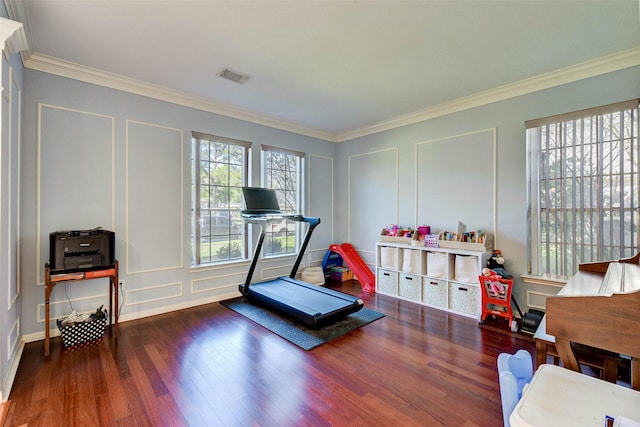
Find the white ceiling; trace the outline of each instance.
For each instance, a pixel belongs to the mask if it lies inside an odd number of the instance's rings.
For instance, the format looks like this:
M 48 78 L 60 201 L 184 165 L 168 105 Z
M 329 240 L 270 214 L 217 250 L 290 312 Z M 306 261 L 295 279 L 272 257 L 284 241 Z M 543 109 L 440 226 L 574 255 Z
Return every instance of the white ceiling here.
M 11 18 L 24 24 L 30 51 L 24 58 L 27 67 L 105 85 L 333 141 L 340 141 L 434 116 L 605 72 L 640 64 L 640 0 L 572 1 L 226 1 L 5 0 Z M 225 67 L 253 76 L 243 86 L 215 76 Z

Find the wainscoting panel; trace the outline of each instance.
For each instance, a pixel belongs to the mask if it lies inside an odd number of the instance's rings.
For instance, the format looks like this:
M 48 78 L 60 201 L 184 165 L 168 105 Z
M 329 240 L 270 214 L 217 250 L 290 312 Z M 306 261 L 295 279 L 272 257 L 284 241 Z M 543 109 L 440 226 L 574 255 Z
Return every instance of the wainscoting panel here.
M 202 293 L 212 294 L 212 295 L 221 293 L 218 291 L 223 290 L 223 295 L 233 291 L 238 292 L 238 286 L 244 282 L 246 278 L 246 273 L 235 273 L 229 274 L 218 275 L 214 277 L 209 277 L 191 280 L 191 294 Z
M 9 193 L 5 193 L 3 188 L 3 194 L 12 194 L 5 198 L 4 203 L 8 203 L 7 209 L 9 213 L 7 235 L 8 255 L 7 262 L 10 267 L 7 271 L 9 288 L 8 303 L 8 309 L 12 310 L 20 294 L 19 258 L 20 248 L 19 232 L 20 228 L 20 207 L 19 198 L 20 192 L 21 126 L 21 106 L 22 92 L 12 72 L 10 72 L 10 104 L 9 109 L 10 113 L 9 120 L 10 144 L 9 151 L 4 154 L 9 157 L 9 170 L 3 175 L 3 179 L 8 176 L 7 186 L 11 189 Z M 11 343 L 14 338 L 10 338 Z
M 399 193 L 398 184 L 398 149 L 394 147 L 389 149 L 349 156 L 348 171 L 348 235 L 341 239 L 336 239 L 342 242 L 350 242 L 357 250 L 368 249 L 373 251 L 378 240 L 380 231 L 386 224 L 398 222 L 398 214 Z
M 183 262 L 183 134 L 181 130 L 127 120 L 126 164 L 126 273 L 131 274 L 177 268 L 181 268 Z
M 49 233 L 59 231 L 89 229 L 100 226 L 106 229 L 113 229 L 114 135 L 114 121 L 113 117 L 51 105 L 38 104 L 37 153 L 37 217 L 39 284 L 44 283 L 44 262 L 49 260 Z
M 416 225 L 425 224 L 431 226 L 433 231 L 456 231 L 458 221 L 465 223 L 468 230 L 480 230 L 496 234 L 496 184 L 495 180 L 496 170 L 496 129 L 489 129 L 416 144 Z
M 9 334 L 7 338 L 7 361 L 11 360 L 11 359 L 15 354 L 19 345 L 20 341 L 20 318 L 14 320 L 14 322 L 9 330 Z
M 100 293 L 88 294 L 85 292 L 74 292 L 74 289 L 82 291 L 80 282 L 76 283 L 71 282 L 67 284 L 68 288 L 65 292 L 65 283 L 59 283 L 54 289 L 52 296 L 56 294 L 55 300 L 52 298 L 50 302 L 50 316 L 51 322 L 50 327 L 57 330 L 55 320 L 67 317 L 74 309 L 80 313 L 93 312 L 102 305 L 108 309 L 109 305 L 108 283 L 104 283 L 94 285 L 93 292 L 97 291 Z M 37 303 L 37 322 L 44 324 L 45 318 L 45 303 Z M 91 282 L 84 282 L 85 284 Z
M 321 262 L 330 244 L 333 244 L 334 234 L 334 220 L 333 216 L 334 184 L 334 162 L 332 158 L 310 155 L 309 158 L 309 179 L 308 188 L 306 192 L 307 198 L 307 212 L 309 216 L 319 217 L 321 222 L 315 230 L 309 245 L 308 251 L 311 259 Z
M 160 301 L 176 299 L 183 295 L 183 286 L 181 282 L 176 282 L 172 283 L 160 284 L 137 289 L 125 291 L 125 305 L 128 306 L 154 303 Z

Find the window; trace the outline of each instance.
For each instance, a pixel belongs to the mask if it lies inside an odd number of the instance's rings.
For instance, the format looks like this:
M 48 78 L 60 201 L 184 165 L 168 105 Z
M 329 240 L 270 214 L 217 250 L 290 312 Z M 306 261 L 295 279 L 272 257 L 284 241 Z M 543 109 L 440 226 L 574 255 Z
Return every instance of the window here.
M 275 189 L 281 210 L 289 214 L 302 214 L 302 185 L 304 153 L 276 148 L 262 145 L 263 173 L 263 187 Z M 270 225 L 266 234 L 263 249 L 263 256 L 287 255 L 296 253 L 300 244 L 300 222 L 283 221 Z
M 528 181 L 529 185 L 529 255 L 530 275 L 566 279 L 575 274 L 580 263 L 622 258 L 635 255 L 638 249 L 639 204 L 640 200 L 639 181 L 638 99 L 628 102 L 527 122 Z
M 248 170 L 248 153 L 252 143 L 193 132 L 192 136 L 193 192 L 192 244 L 193 250 L 193 265 L 199 265 L 247 259 L 246 227 L 240 215 L 242 207 L 242 187 L 247 182 Z

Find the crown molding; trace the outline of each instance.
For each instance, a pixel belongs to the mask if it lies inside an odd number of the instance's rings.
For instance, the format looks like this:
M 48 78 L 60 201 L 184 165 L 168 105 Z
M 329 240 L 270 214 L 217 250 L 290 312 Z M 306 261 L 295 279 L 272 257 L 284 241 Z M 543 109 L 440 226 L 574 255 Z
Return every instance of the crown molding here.
M 25 61 L 24 66 L 27 68 L 97 85 L 159 100 L 248 122 L 336 143 L 335 135 L 327 132 L 286 122 L 272 117 L 249 112 L 213 102 L 202 97 L 119 75 L 40 54 L 34 53 Z
M 530 78 L 460 98 L 415 112 L 351 131 L 336 135 L 336 142 L 342 142 L 412 124 L 450 114 L 547 89 L 608 73 L 640 65 L 640 47 L 637 47 L 593 60 L 574 65 Z
M 28 45 L 24 29 L 23 24 L 6 18 L 0 17 L 0 52 L 7 48 L 10 54 L 18 52 L 27 49 Z
M 20 0 L 4 0 L 5 5 L 9 19 L 19 22 L 23 24 L 24 38 L 25 48 L 20 51 L 20 53 L 23 64 L 31 53 L 31 46 L 33 46 L 27 10 L 27 2 Z
M 25 67 L 31 69 L 131 93 L 232 118 L 335 143 L 343 142 L 450 114 L 551 88 L 608 73 L 640 65 L 640 47 L 637 47 L 516 82 L 457 99 L 351 131 L 335 134 L 283 121 L 275 118 L 246 111 L 213 102 L 202 97 L 114 74 L 40 54 L 34 53 L 23 63 Z

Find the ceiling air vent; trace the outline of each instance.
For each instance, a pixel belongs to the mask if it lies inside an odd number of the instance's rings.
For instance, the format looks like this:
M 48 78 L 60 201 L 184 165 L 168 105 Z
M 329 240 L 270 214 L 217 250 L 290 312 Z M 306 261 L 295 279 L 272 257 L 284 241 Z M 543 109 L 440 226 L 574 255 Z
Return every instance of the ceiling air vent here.
M 228 80 L 232 81 L 236 83 L 243 84 L 251 78 L 252 77 L 248 75 L 244 75 L 225 68 L 216 75 L 218 76 Z

